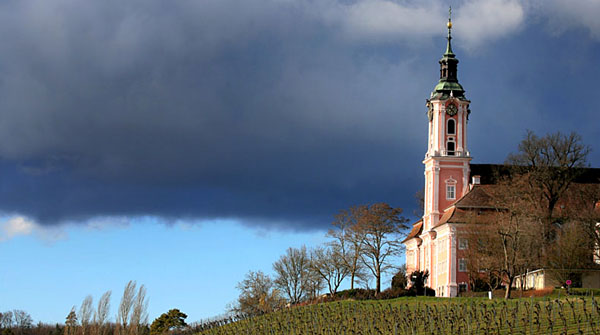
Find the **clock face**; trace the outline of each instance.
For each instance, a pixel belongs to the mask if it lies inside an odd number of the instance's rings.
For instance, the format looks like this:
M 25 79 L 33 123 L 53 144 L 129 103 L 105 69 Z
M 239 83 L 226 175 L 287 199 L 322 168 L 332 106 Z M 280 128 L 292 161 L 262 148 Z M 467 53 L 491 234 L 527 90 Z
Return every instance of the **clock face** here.
M 448 115 L 453 116 L 457 114 L 457 107 L 453 104 L 449 104 L 446 109 L 447 114 L 450 114 Z

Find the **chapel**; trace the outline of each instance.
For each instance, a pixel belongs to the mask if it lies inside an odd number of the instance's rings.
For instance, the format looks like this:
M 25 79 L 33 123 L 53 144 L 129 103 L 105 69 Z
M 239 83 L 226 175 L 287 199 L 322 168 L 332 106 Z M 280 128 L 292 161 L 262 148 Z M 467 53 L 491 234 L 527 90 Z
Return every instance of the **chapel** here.
M 461 84 L 458 80 L 458 60 L 452 49 L 452 21 L 449 17 L 446 49 L 440 61 L 440 79 L 426 102 L 428 123 L 428 137 L 427 150 L 423 161 L 425 178 L 423 206 L 424 210 L 422 218 L 414 223 L 407 237 L 402 242 L 406 248 L 406 273 L 410 275 L 414 270 L 428 271 L 429 275 L 426 285 L 435 290 L 438 297 L 455 297 L 461 292 L 470 290 L 466 256 L 469 241 L 460 234 L 473 211 L 494 210 L 494 204 L 488 191 L 496 183 L 495 176 L 507 168 L 503 165 L 485 164 L 471 164 L 472 157 L 468 147 L 468 123 L 471 112 L 470 103 Z M 600 169 L 586 169 L 577 182 L 599 184 L 600 180 Z

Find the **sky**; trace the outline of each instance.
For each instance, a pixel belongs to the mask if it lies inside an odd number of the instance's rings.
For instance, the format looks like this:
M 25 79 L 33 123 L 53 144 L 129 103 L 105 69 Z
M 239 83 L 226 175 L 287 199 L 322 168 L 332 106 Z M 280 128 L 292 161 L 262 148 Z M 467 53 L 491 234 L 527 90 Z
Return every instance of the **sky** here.
M 192 322 L 220 314 L 237 296 L 235 286 L 249 269 L 272 273 L 271 265 L 287 248 L 322 244 L 334 214 L 353 205 L 383 201 L 404 209 L 405 216 L 414 220 L 417 206 L 414 194 L 422 188 L 427 126 L 425 101 L 439 78 L 439 59 L 444 51 L 448 5 L 453 5 L 453 48 L 459 60 L 458 78 L 471 102 L 468 144 L 474 163 L 502 163 L 529 129 L 541 135 L 551 132 L 577 132 L 592 149 L 588 159 L 591 166 L 600 167 L 600 133 L 596 103 L 600 53 L 600 0 L 467 0 L 461 1 L 413 0 L 113 0 L 86 2 L 71 0 L 8 0 L 0 2 L 0 273 L 0 311 L 17 308 L 28 311 L 36 321 L 62 322 L 73 305 L 79 305 L 88 293 L 97 301 L 104 291 L 113 290 L 113 316 L 125 283 L 131 279 L 147 286 L 151 320 L 171 308 L 181 308 Z

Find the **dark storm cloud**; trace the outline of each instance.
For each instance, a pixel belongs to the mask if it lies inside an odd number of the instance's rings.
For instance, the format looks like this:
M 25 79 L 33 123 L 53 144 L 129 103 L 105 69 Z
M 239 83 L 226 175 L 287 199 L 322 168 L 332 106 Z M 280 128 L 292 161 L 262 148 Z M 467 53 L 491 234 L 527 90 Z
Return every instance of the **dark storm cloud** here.
M 399 193 L 388 185 L 399 185 L 400 155 L 415 155 L 410 145 L 398 146 L 402 139 L 408 143 L 415 133 L 410 126 L 422 104 L 422 96 L 399 109 L 397 92 L 418 93 L 406 82 L 419 83 L 406 62 L 377 57 L 339 38 L 339 30 L 326 26 L 304 7 L 285 2 L 245 1 L 164 2 L 160 1 L 42 2 L 10 2 L 2 5 L 2 29 L 6 37 L 1 48 L 0 118 L 0 152 L 3 158 L 3 185 L 0 195 L 3 210 L 31 216 L 43 224 L 108 215 L 151 215 L 196 218 L 231 217 L 254 221 L 293 221 L 316 224 L 353 203 L 386 198 L 393 202 Z
M 44 224 L 115 215 L 153 215 L 170 218 L 203 219 L 225 217 L 263 225 L 297 224 L 296 228 L 326 226 L 336 211 L 361 202 L 386 201 L 410 210 L 414 207 L 413 194 L 421 187 L 425 132 L 424 101 L 437 79 L 437 59 L 443 48 L 443 22 L 436 33 L 430 21 L 441 17 L 437 10 L 432 17 L 405 22 L 395 27 L 398 37 L 379 26 L 363 22 L 376 22 L 377 11 L 396 10 L 407 18 L 426 11 L 377 1 L 312 1 L 103 1 L 10 1 L 0 4 L 0 30 L 4 39 L 0 47 L 0 144 L 1 166 L 0 209 L 29 216 Z M 466 87 L 475 103 L 488 93 Z M 466 73 L 474 83 L 480 77 Z M 520 137 L 521 128 L 509 130 Z M 508 148 L 499 152 L 501 161 Z M 466 59 L 460 66 L 471 66 Z

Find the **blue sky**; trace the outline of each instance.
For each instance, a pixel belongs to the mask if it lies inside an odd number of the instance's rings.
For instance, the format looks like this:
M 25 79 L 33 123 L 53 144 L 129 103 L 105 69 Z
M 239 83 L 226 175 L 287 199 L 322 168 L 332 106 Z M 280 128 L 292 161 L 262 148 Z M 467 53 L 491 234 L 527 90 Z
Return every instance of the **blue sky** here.
M 0 310 L 19 308 L 29 311 L 36 320 L 58 322 L 89 293 L 97 299 L 105 290 L 113 290 L 113 315 L 124 284 L 131 278 L 148 287 L 151 319 L 176 306 L 196 320 L 218 314 L 236 297 L 235 285 L 249 269 L 270 272 L 272 263 L 290 246 L 319 244 L 336 211 L 356 204 L 383 201 L 402 208 L 410 218 L 417 206 L 413 196 L 422 186 L 422 160 L 426 147 L 425 101 L 438 80 L 438 61 L 445 47 L 447 1 L 330 0 L 294 1 L 280 0 L 206 0 L 202 1 L 114 0 L 87 3 L 73 0 L 3 1 L 0 6 L 0 188 Z M 595 97 L 600 70 L 600 25 L 594 14 L 600 12 L 600 2 L 585 0 L 453 0 L 453 46 L 459 60 L 458 77 L 472 103 L 468 145 L 475 163 L 502 163 L 529 128 L 537 133 L 577 131 L 592 149 L 588 162 L 600 167 L 600 134 Z
M 55 236 L 20 236 L 1 243 L 0 261 L 4 268 L 0 276 L 2 291 L 0 297 L 0 310 L 21 309 L 31 312 L 33 319 L 48 322 L 63 322 L 72 306 L 79 306 L 84 298 L 90 293 L 96 302 L 105 291 L 112 290 L 112 308 L 113 322 L 124 286 L 130 279 L 145 285 L 148 291 L 150 321 L 171 308 L 178 308 L 188 314 L 188 321 L 196 321 L 221 314 L 225 311 L 227 303 L 234 302 L 237 297 L 236 285 L 250 269 L 270 272 L 271 264 L 290 247 L 299 247 L 304 244 L 315 245 L 325 242 L 321 232 L 307 232 L 294 234 L 246 228 L 233 221 L 218 221 L 199 223 L 188 223 L 160 224 L 150 218 L 132 220 L 127 225 L 104 227 L 90 227 L 72 226 L 64 228 L 63 234 L 57 241 Z

